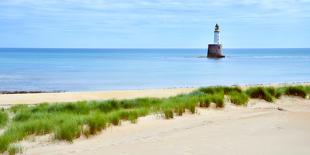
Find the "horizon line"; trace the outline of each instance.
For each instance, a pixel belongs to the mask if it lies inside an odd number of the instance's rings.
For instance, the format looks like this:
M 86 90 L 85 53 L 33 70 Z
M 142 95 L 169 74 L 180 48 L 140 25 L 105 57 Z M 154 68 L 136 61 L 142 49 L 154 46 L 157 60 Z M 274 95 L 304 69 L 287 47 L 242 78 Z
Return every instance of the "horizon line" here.
M 185 48 L 179 47 L 181 48 L 175 47 L 167 47 L 163 48 L 153 47 L 142 48 L 136 47 L 124 47 L 119 48 L 113 47 L 92 48 L 82 47 L 0 47 L 0 49 L 132 49 L 136 50 L 151 49 L 177 49 L 181 50 L 192 49 L 208 49 L 208 47 L 203 47 L 199 48 L 193 47 L 194 48 L 187 47 L 189 48 Z M 228 47 L 222 49 L 309 49 L 310 47 L 261 47 L 263 48 L 257 47 L 244 47 L 246 48 L 240 47 Z

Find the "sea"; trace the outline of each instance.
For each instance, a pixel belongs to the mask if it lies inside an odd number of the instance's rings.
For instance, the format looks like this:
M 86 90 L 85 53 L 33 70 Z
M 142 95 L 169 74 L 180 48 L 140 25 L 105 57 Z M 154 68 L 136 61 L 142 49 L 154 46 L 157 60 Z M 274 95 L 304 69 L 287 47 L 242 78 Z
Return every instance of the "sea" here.
M 44 49 L 36 48 L 0 48 L 0 91 L 88 91 L 111 90 L 146 89 L 157 88 L 196 87 L 222 85 L 234 85 L 257 84 L 310 82 L 310 49 L 224 49 L 225 58 L 221 59 L 214 59 L 200 58 L 207 55 L 207 49 L 56 49 L 48 48 Z

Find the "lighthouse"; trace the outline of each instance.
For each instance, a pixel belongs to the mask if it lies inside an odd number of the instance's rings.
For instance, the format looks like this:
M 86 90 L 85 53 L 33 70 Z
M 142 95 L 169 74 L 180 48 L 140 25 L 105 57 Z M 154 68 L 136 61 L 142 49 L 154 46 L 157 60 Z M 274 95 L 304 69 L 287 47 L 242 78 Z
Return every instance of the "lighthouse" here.
M 214 34 L 214 42 L 213 44 L 209 44 L 208 47 L 208 52 L 207 57 L 210 58 L 222 58 L 226 57 L 222 54 L 222 44 L 220 42 L 220 28 L 218 24 L 215 25 Z
M 215 25 L 214 36 L 214 44 L 220 44 L 220 32 L 219 25 L 217 24 Z

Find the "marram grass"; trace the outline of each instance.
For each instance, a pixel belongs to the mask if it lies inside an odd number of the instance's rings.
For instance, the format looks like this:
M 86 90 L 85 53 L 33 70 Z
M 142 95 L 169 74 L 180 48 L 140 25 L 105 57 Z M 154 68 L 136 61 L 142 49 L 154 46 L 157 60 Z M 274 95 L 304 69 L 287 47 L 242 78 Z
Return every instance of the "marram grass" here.
M 7 123 L 8 121 L 8 113 L 3 109 L 1 109 L 0 112 L 0 128 L 4 127 Z
M 251 87 L 245 90 L 238 87 L 229 87 L 221 86 L 217 87 L 211 87 L 201 88 L 188 94 L 184 94 L 166 98 L 141 98 L 126 100 L 85 101 L 65 103 L 44 103 L 34 106 L 20 105 L 14 106 L 6 110 L 0 109 L 0 128 L 5 129 L 0 136 L 0 153 L 16 154 L 21 151 L 15 144 L 24 139 L 30 135 L 40 135 L 51 134 L 57 140 L 64 140 L 72 143 L 76 138 L 83 136 L 88 137 L 98 133 L 110 126 L 115 125 L 120 125 L 122 121 L 129 121 L 133 123 L 137 122 L 139 117 L 145 116 L 149 114 L 160 113 L 166 119 L 171 119 L 177 116 L 181 116 L 185 113 L 196 113 L 197 107 L 208 108 L 212 103 L 218 108 L 223 108 L 225 105 L 224 98 L 225 94 L 233 104 L 240 105 L 246 105 L 250 98 L 257 98 L 272 102 L 284 95 L 292 95 L 307 98 L 310 92 L 310 86 L 304 86 L 268 87 Z M 12 117 L 9 118 L 9 113 Z
M 233 91 L 235 92 L 230 92 L 229 94 L 229 98 L 232 103 L 238 105 L 246 105 L 249 99 L 247 95 L 245 93 L 241 92 L 237 92 Z

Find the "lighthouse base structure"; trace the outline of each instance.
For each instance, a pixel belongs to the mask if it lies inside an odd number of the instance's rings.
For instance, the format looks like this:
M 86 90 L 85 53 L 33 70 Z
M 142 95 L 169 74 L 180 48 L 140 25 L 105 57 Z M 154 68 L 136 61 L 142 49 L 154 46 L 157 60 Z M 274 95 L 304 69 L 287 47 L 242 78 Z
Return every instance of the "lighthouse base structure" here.
M 222 58 L 226 57 L 222 54 L 222 45 L 220 44 L 209 44 L 208 47 L 208 52 L 207 57 L 210 58 Z

